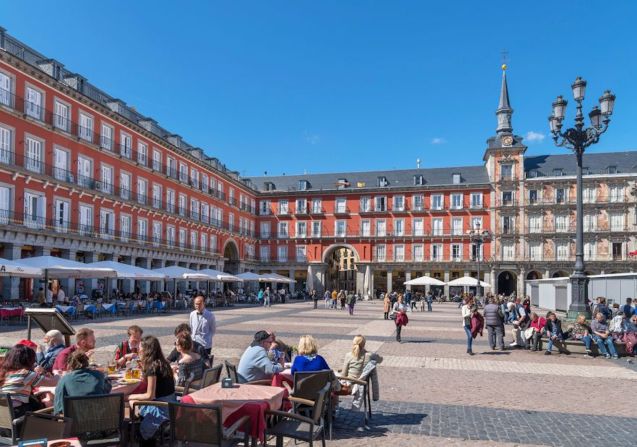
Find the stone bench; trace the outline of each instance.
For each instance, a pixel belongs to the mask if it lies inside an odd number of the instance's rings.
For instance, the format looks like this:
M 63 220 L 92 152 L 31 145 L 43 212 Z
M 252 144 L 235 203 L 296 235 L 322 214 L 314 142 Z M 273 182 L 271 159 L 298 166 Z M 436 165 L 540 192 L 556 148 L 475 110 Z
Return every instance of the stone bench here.
M 570 354 L 578 353 L 579 354 L 585 354 L 586 350 L 585 346 L 583 342 L 579 340 L 568 339 L 568 340 L 561 342 L 561 343 L 566 349 Z M 625 343 L 618 341 L 614 341 L 615 348 L 619 356 L 625 356 L 627 355 Z M 594 355 L 600 355 L 597 345 L 593 340 L 591 343 L 591 350 Z M 543 337 L 540 341 L 540 350 L 545 350 L 546 345 L 548 342 L 548 338 Z M 558 349 L 557 348 L 557 344 L 554 343 L 554 350 Z

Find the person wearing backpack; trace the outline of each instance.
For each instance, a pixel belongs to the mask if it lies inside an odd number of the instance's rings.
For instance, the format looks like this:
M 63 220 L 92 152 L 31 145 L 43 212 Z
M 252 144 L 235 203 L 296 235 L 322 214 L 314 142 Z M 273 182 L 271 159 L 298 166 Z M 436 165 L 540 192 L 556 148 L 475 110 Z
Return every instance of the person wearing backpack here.
M 488 338 L 489 344 L 492 350 L 496 350 L 496 341 L 500 350 L 504 351 L 505 349 L 503 336 L 504 334 L 504 315 L 495 297 L 488 297 L 488 303 L 484 308 L 484 319 L 488 334 Z
M 520 298 L 515 298 L 515 304 L 514 311 L 516 317 L 513 322 L 513 328 L 511 333 L 513 337 L 513 342 L 508 346 L 513 347 L 526 347 L 526 341 L 524 336 L 524 332 L 529 325 L 530 321 L 530 316 L 521 302 Z

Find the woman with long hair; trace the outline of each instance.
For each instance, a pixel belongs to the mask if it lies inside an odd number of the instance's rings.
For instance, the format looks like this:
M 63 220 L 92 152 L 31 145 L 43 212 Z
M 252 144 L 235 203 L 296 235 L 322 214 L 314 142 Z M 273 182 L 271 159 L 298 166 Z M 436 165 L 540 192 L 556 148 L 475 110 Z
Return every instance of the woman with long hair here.
M 408 309 L 408 305 L 404 304 L 404 299 L 402 294 L 399 294 L 397 300 L 392 309 L 395 314 L 395 318 L 394 322 L 396 327 L 396 341 L 401 342 L 401 333 L 402 327 L 408 325 L 408 318 L 406 313 Z
M 36 354 L 34 350 L 24 345 L 16 345 L 9 350 L 0 369 L 0 392 L 9 394 L 13 403 L 15 417 L 19 417 L 28 411 L 35 411 L 41 409 L 42 405 L 33 395 L 34 388 L 40 385 L 45 386 L 55 386 L 57 383 L 57 379 L 39 373 L 34 370 L 36 361 Z
M 155 400 L 165 402 L 176 401 L 175 392 L 175 383 L 172 368 L 164 356 L 158 339 L 153 336 L 147 336 L 142 339 L 139 350 L 141 367 L 144 379 L 147 383 L 146 392 L 137 394 L 130 394 L 129 399 L 131 409 L 136 401 L 145 400 Z M 141 439 L 140 446 L 155 446 L 154 436 L 161 423 L 168 419 L 167 409 L 154 406 L 140 406 L 139 415 L 143 418 L 140 427 Z
M 351 352 L 347 353 L 345 359 L 340 375 L 344 378 L 347 377 L 358 378 L 362 373 L 364 368 L 370 360 L 374 360 L 378 363 L 382 363 L 382 357 L 375 353 L 369 353 L 365 348 L 366 341 L 365 337 L 361 335 L 356 335 L 353 340 Z

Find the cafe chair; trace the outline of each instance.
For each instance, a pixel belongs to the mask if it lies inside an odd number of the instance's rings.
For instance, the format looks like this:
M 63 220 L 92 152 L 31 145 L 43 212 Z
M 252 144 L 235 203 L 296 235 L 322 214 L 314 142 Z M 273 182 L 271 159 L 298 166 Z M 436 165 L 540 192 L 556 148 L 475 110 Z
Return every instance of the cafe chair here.
M 168 408 L 168 402 L 152 400 L 146 401 L 134 401 L 130 416 L 130 433 L 129 438 L 132 444 L 136 439 L 139 425 L 142 419 L 138 414 L 138 408 L 144 406 L 151 406 Z M 164 440 L 167 440 L 169 433 L 168 434 L 169 419 L 161 423 L 156 433 L 155 438 L 159 441 L 159 445 L 164 445 Z
M 106 445 L 123 444 L 124 424 L 124 394 L 120 393 L 112 394 L 82 396 L 81 397 L 64 397 L 64 415 L 71 419 L 71 425 L 70 436 L 78 437 L 81 443 L 93 445 Z
M 366 375 L 362 375 L 358 378 L 348 377 L 339 377 L 340 380 L 349 382 L 353 385 L 359 385 L 362 389 L 362 401 L 364 416 L 363 423 L 366 427 L 368 420 L 372 417 L 371 394 L 371 377 L 373 372 L 376 367 L 374 366 L 373 368 L 369 368 L 369 370 Z
M 17 443 L 19 432 L 19 424 L 23 421 L 22 417 L 16 419 L 12 401 L 8 393 L 2 393 L 0 396 L 0 429 L 4 431 L 6 435 L 4 436 L 0 436 L 0 442 L 4 445 L 12 445 Z
M 50 440 L 67 438 L 70 436 L 71 424 L 71 419 L 67 417 L 29 412 L 28 411 L 25 415 L 20 438 L 21 441 L 31 440 L 45 438 Z
M 224 428 L 222 421 L 222 405 L 195 405 L 170 402 L 169 406 L 170 428 L 170 445 L 191 445 L 217 447 L 231 446 L 241 440 L 245 446 L 249 446 L 250 417 L 246 415 L 237 420 L 231 427 Z M 234 436 L 239 431 L 243 433 L 242 440 Z
M 337 379 L 332 369 L 310 372 L 295 372 L 294 379 L 293 389 L 290 395 L 290 400 L 296 413 L 311 415 L 312 406 L 298 402 L 295 400 L 299 398 L 309 401 L 314 402 L 319 394 L 326 384 L 331 384 Z M 324 415 L 330 439 L 332 439 L 332 427 L 333 423 L 332 412 L 332 393 L 330 392 L 327 396 L 326 410 Z
M 276 410 L 270 410 L 266 411 L 266 416 L 272 417 L 272 423 L 266 430 L 266 436 L 275 436 L 277 446 L 283 446 L 283 438 L 288 438 L 309 443 L 310 447 L 312 447 L 314 441 L 320 438 L 322 447 L 325 447 L 325 427 L 324 420 L 322 416 L 325 411 L 328 395 L 331 389 L 331 384 L 327 383 L 320 391 L 314 401 L 299 398 L 289 399 L 294 402 L 307 405 L 312 407 L 311 414 L 311 418 L 294 412 L 287 412 Z
M 202 377 L 200 388 L 204 388 L 211 385 L 218 383 L 220 380 L 223 366 L 224 365 L 221 364 L 205 370 L 203 374 L 203 379 Z
M 239 379 L 237 371 L 237 366 L 232 364 L 226 360 L 224 363 L 226 368 L 227 376 L 228 377 L 232 379 L 233 383 L 239 383 Z

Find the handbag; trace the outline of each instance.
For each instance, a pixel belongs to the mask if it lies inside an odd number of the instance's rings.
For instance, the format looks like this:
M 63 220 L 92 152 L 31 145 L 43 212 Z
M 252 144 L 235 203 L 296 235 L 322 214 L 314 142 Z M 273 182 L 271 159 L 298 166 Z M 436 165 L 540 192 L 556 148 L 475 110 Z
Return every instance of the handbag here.
M 389 317 L 391 320 L 395 320 L 397 315 L 396 316 L 396 312 L 392 311 L 389 315 Z

